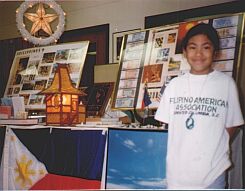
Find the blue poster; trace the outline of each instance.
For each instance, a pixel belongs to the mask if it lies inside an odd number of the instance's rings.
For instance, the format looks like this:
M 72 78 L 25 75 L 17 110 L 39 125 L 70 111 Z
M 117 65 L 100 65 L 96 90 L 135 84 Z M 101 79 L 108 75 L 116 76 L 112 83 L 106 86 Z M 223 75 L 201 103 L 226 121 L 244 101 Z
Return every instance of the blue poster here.
M 107 171 L 106 182 L 106 188 L 109 189 L 162 189 L 166 188 L 166 161 L 167 139 L 167 131 L 154 131 L 132 130 L 109 130 L 108 155 Z

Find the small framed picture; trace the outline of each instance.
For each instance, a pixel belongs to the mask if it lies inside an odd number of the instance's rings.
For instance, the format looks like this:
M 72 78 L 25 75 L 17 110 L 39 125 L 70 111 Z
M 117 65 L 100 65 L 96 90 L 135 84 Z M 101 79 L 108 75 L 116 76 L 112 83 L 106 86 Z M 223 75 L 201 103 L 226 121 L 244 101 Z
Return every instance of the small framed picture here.
M 122 44 L 124 35 L 135 32 L 140 31 L 140 29 L 135 29 L 131 30 L 124 31 L 118 32 L 116 32 L 112 34 L 112 57 L 113 55 L 112 60 L 113 58 L 112 62 L 114 63 L 119 62 L 121 49 Z
M 104 115 L 105 110 L 110 98 L 111 98 L 112 92 L 114 88 L 114 84 L 113 82 L 109 82 L 107 83 L 96 83 L 92 86 L 88 88 L 89 89 L 84 92 L 87 92 L 87 96 L 88 95 L 84 103 L 86 103 L 86 112 L 87 116 L 100 116 L 100 117 Z

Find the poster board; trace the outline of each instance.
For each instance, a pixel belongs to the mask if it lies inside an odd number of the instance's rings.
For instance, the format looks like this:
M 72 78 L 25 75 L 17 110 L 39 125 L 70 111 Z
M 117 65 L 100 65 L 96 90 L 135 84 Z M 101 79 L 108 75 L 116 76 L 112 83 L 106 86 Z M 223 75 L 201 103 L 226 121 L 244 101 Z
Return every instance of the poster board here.
M 23 96 L 26 109 L 45 109 L 44 96 L 42 95 L 35 95 L 42 90 L 50 86 L 53 80 L 54 74 L 58 63 L 63 64 L 68 64 L 68 68 L 69 72 L 72 82 L 76 88 L 78 88 L 88 48 L 89 41 L 80 41 L 82 42 L 59 44 L 59 45 L 40 47 L 32 48 L 21 50 L 16 52 L 11 69 L 9 77 L 4 96 L 7 97 L 19 96 Z
M 157 189 L 166 189 L 166 161 L 167 143 L 168 135 L 167 131 L 144 131 L 120 129 L 120 130 L 113 129 L 109 129 L 108 142 L 106 185 L 106 189 L 119 189 L 123 190 L 146 189 L 152 190 Z
M 148 107 L 151 109 L 157 109 L 159 104 L 161 94 L 163 93 L 164 89 L 173 78 L 177 76 L 182 75 L 189 71 L 190 67 L 183 55 L 180 46 L 182 40 L 189 28 L 201 22 L 207 23 L 213 26 L 218 32 L 220 39 L 220 50 L 218 56 L 214 61 L 214 69 L 224 72 L 236 78 L 238 65 L 240 61 L 239 55 L 241 50 L 241 34 L 243 34 L 243 26 L 244 14 L 233 14 L 231 15 L 225 15 L 195 20 L 149 29 L 125 35 L 123 43 L 123 50 L 121 51 L 119 72 L 117 81 L 115 91 L 112 107 L 118 109 L 143 109 L 142 105 L 145 88 L 145 84 L 147 84 L 148 92 L 152 103 Z

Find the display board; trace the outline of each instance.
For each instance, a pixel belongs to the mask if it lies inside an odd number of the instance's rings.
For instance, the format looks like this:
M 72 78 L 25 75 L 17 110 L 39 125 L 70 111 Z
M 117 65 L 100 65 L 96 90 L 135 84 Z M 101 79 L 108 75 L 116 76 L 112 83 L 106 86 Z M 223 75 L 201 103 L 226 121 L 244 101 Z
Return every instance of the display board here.
M 45 109 L 44 96 L 40 95 L 35 95 L 42 90 L 48 87 L 52 83 L 55 71 L 58 63 L 68 65 L 69 72 L 73 85 L 78 88 L 88 48 L 89 42 L 87 41 L 81 41 L 81 42 L 61 44 L 52 46 L 39 47 L 21 50 L 16 52 L 11 69 L 7 85 L 5 91 L 5 97 L 23 96 L 24 98 L 25 105 L 27 109 Z
M 229 15 L 213 17 L 174 24 L 172 25 L 159 27 L 124 35 L 123 46 L 120 57 L 120 63 L 119 73 L 116 85 L 112 107 L 118 109 L 143 109 L 143 99 L 146 85 L 151 102 L 148 107 L 151 109 L 155 109 L 159 106 L 160 96 L 164 89 L 173 78 L 189 71 L 190 67 L 186 60 L 182 54 L 181 46 L 181 42 L 187 31 L 193 26 L 202 22 L 212 25 L 218 32 L 220 39 L 220 51 L 214 62 L 214 69 L 224 72 L 236 78 L 237 70 L 237 66 L 240 62 L 239 57 L 241 46 L 241 35 L 243 32 L 243 24 L 244 14 L 235 14 L 233 15 Z

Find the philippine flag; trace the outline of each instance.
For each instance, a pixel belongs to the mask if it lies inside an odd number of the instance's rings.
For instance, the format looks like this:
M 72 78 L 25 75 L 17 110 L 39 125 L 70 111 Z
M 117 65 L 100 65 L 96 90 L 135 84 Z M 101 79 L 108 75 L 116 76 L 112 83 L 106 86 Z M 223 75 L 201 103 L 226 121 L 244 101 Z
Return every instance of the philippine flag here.
M 6 128 L 5 138 L 0 171 L 0 189 L 5 190 L 25 190 L 29 189 L 44 190 L 87 189 L 100 189 L 105 145 L 106 137 L 106 133 L 102 130 L 80 131 L 76 130 L 74 131 L 66 129 L 53 129 L 51 133 L 49 128 L 41 129 L 30 129 L 26 130 L 22 129 L 16 129 Z

